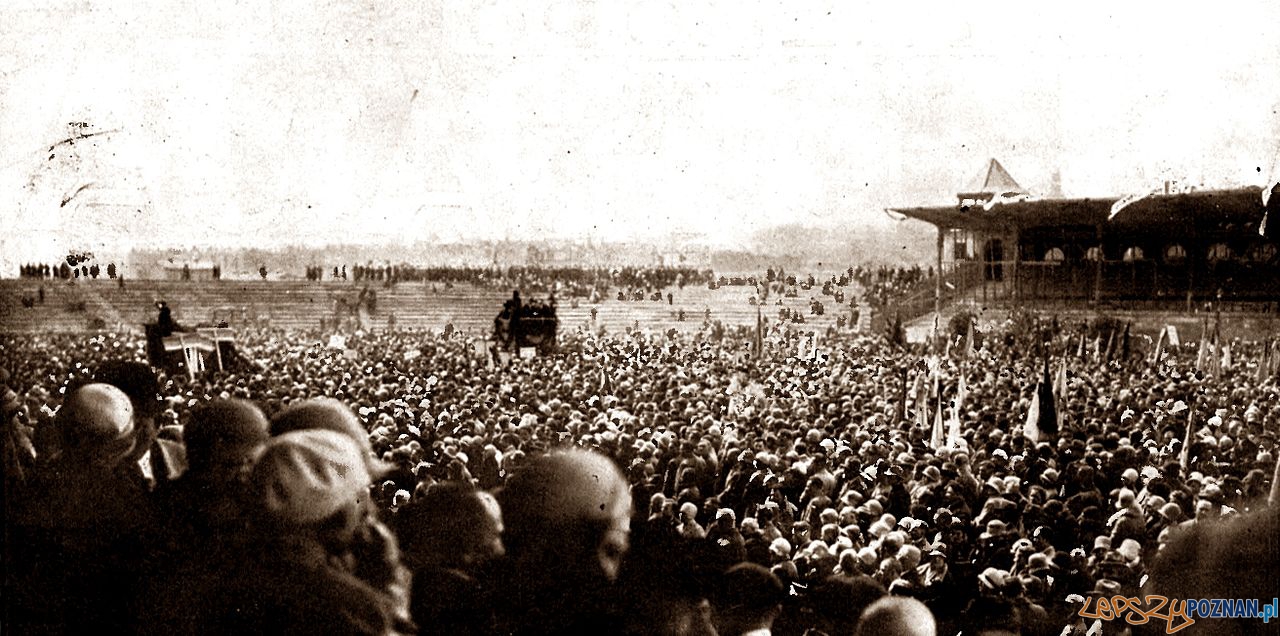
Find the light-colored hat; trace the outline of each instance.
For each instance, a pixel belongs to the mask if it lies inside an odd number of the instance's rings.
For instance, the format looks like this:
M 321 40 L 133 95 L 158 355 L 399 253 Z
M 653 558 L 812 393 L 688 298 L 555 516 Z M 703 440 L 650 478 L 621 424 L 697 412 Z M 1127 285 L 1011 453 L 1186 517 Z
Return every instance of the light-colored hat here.
M 333 431 L 312 429 L 289 432 L 272 439 L 267 443 L 252 472 L 250 482 L 254 501 L 271 517 L 292 525 L 306 525 L 324 520 L 345 507 L 357 504 L 367 496 L 371 480 L 359 447 L 350 437 Z

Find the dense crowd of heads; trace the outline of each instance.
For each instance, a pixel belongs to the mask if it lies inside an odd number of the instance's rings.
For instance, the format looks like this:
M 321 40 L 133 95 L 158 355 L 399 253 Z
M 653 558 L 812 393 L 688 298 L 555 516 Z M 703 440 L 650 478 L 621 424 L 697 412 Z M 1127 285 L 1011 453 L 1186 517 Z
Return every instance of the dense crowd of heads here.
M 239 334 L 240 364 L 194 378 L 150 370 L 137 336 L 5 336 L 6 619 L 16 628 L 195 633 L 255 632 L 740 634 L 767 627 L 775 634 L 964 633 L 1056 634 L 1090 627 L 1078 611 L 1093 598 L 1158 593 L 1183 599 L 1206 591 L 1264 600 L 1276 595 L 1275 507 L 1270 507 L 1280 403 L 1270 344 L 1231 342 L 1231 361 L 1211 376 L 1198 371 L 1195 345 L 1109 355 L 1077 344 L 1082 336 L 1042 325 L 989 326 L 979 347 L 896 346 L 879 335 L 811 334 L 775 326 L 757 345 L 753 331 L 682 334 L 561 334 L 562 353 L 496 365 L 463 333 L 350 333 L 341 350 L 327 347 L 322 332 L 245 331 Z M 1042 368 L 1041 355 L 1066 369 L 1059 430 L 1032 443 L 1022 431 Z M 930 429 L 964 384 L 958 439 L 935 448 Z M 1230 585 L 1194 571 L 1233 572 Z M 1262 627 L 1221 621 L 1217 631 Z
M 448 284 L 462 283 L 504 289 L 517 288 L 539 293 L 555 292 L 563 296 L 589 297 L 594 294 L 606 298 L 613 289 L 652 292 L 678 286 L 706 284 L 713 277 L 710 270 L 679 266 L 617 267 L 543 266 L 479 267 L 428 267 L 405 264 L 369 265 L 352 265 L 350 279 L 359 282 L 378 282 L 389 284 L 404 282 L 418 282 Z M 322 266 L 307 267 L 307 280 L 321 280 L 327 277 L 337 280 L 348 280 L 348 266 L 344 264 L 328 271 Z

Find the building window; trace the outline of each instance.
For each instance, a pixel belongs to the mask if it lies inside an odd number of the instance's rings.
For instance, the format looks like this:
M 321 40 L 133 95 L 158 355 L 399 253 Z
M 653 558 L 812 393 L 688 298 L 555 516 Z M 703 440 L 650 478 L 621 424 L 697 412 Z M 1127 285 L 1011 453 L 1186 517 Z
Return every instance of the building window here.
M 1145 256 L 1142 248 L 1137 246 L 1128 247 L 1124 252 L 1123 257 L 1124 262 L 1132 262 L 1144 260 Z
M 1180 263 L 1186 260 L 1186 251 L 1184 247 L 1177 243 L 1166 246 L 1164 254 L 1164 260 L 1169 263 Z
M 1060 263 L 1065 260 L 1065 255 L 1063 250 L 1059 247 L 1053 247 L 1046 251 L 1043 257 L 1044 262 L 1051 262 Z
M 1232 260 L 1234 258 L 1234 254 L 1230 247 L 1224 243 L 1217 243 L 1210 246 L 1207 257 L 1210 262 L 1216 262 Z
M 1103 254 L 1101 246 L 1091 246 L 1085 251 L 1084 260 L 1089 261 L 1103 261 Z

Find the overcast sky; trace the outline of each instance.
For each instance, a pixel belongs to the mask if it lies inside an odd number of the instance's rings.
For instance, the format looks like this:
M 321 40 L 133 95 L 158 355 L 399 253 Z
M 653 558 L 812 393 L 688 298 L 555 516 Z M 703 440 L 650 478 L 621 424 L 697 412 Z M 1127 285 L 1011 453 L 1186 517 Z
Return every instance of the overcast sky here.
M 748 2 L 741 0 L 635 2 L 469 0 L 288 2 L 6 0 L 0 8 L 0 208 L 5 258 L 78 244 L 108 250 L 130 245 L 310 243 L 554 237 L 641 240 L 684 231 L 733 245 L 758 228 L 787 223 L 885 222 L 886 206 L 945 203 L 994 156 L 1030 191 L 1046 195 L 1056 169 L 1065 195 L 1107 195 L 1140 190 L 1167 178 L 1221 186 L 1263 183 L 1274 171 L 1280 137 L 1280 2 L 1261 0 L 1143 9 L 1112 0 L 1068 3 L 1004 2 Z M 49 153 L 75 120 L 109 133 Z

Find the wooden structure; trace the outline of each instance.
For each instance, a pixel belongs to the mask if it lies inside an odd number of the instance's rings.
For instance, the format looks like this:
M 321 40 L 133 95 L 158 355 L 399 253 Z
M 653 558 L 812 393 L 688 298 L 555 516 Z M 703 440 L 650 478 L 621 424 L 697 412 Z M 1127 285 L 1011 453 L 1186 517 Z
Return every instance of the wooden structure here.
M 955 206 L 891 208 L 890 213 L 927 222 L 937 227 L 936 270 L 943 274 L 937 278 L 931 308 L 915 308 L 915 316 L 937 309 L 949 298 L 967 297 L 982 302 L 1028 302 L 1038 304 L 1112 304 L 1165 310 L 1191 308 L 1198 300 L 1267 305 L 1280 302 L 1280 260 L 1275 236 L 1261 236 L 1260 229 L 1266 211 L 1260 187 L 1184 191 L 1173 189 L 1126 197 L 1035 199 L 1025 195 L 999 163 L 992 160 L 986 184 L 959 195 Z

